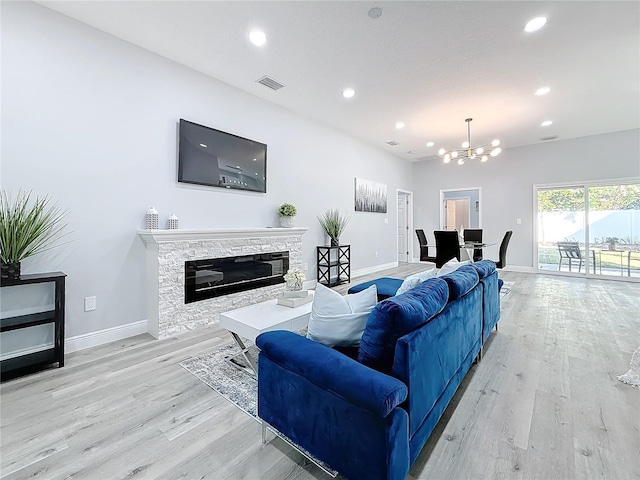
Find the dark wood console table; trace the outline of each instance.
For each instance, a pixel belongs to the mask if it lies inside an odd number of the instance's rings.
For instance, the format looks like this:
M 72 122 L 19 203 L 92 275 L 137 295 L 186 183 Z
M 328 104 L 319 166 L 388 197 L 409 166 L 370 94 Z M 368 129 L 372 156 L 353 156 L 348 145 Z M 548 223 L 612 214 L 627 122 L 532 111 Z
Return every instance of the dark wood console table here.
M 50 273 L 22 275 L 19 279 L 11 279 L 1 278 L 0 287 L 6 287 L 53 282 L 55 291 L 55 305 L 53 310 L 45 311 L 10 317 L 0 319 L 0 332 L 4 332 L 33 327 L 39 325 L 54 324 L 54 343 L 52 347 L 47 349 L 6 359 L 0 362 L 0 372 L 4 380 L 36 371 L 50 364 L 57 363 L 59 368 L 64 366 L 65 310 L 65 274 L 61 272 L 54 272 Z

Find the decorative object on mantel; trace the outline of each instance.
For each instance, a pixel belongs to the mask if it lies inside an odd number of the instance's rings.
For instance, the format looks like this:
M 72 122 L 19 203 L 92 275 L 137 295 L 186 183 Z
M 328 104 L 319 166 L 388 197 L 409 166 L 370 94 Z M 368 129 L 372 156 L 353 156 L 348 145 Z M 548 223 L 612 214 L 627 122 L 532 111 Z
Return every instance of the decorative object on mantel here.
M 19 191 L 15 199 L 12 199 L 6 191 L 2 190 L 0 196 L 0 277 L 15 279 L 20 278 L 20 262 L 24 259 L 63 244 L 57 242 L 69 233 L 62 233 L 67 225 L 64 220 L 68 212 L 60 209 L 56 204 L 52 204 L 49 196 L 38 196 L 32 201 L 30 192 Z
M 470 137 L 470 124 L 473 118 L 464 119 L 467 124 L 467 140 L 462 143 L 462 149 L 447 150 L 443 148 L 439 150 L 438 154 L 443 157 L 444 163 L 449 163 L 452 159 L 457 159 L 457 163 L 460 165 L 464 164 L 465 160 L 471 160 L 476 158 L 479 156 L 481 162 L 486 162 L 490 156 L 496 157 L 501 151 L 500 144 L 500 140 L 495 139 L 489 144 L 483 144 L 478 146 L 472 147 Z
M 340 214 L 339 209 L 330 209 L 317 218 L 325 233 L 330 237 L 331 246 L 338 246 L 340 236 L 345 229 L 350 219 L 348 216 Z
M 179 228 L 178 223 L 178 217 L 173 213 L 168 217 L 167 224 L 167 229 L 172 230 L 178 229 Z
M 288 228 L 293 227 L 294 223 L 293 218 L 297 215 L 297 210 L 295 206 L 288 203 L 284 203 L 278 208 L 277 213 L 280 219 L 281 227 Z
M 150 230 L 158 230 L 158 212 L 154 207 L 150 207 L 145 216 L 145 229 Z
M 387 185 L 355 177 L 355 211 L 381 213 L 387 213 Z
M 283 277 L 286 283 L 287 289 L 291 291 L 299 291 L 303 289 L 303 283 L 306 279 L 306 275 L 298 268 L 294 268 L 288 270 L 286 274 Z

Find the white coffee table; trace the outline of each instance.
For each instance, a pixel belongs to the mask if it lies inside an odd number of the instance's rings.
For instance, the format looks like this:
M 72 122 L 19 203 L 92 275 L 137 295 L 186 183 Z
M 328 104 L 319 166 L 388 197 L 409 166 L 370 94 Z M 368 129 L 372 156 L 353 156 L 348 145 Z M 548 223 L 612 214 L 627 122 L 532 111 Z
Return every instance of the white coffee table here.
M 257 374 L 257 360 L 250 355 L 246 346 L 242 340 L 244 338 L 255 342 L 258 335 L 267 331 L 282 330 L 297 331 L 307 326 L 312 306 L 312 302 L 294 308 L 278 305 L 276 298 L 264 302 L 226 312 L 220 314 L 219 322 L 222 327 L 228 330 L 241 349 L 241 353 L 255 374 Z M 309 293 L 313 295 L 313 290 Z

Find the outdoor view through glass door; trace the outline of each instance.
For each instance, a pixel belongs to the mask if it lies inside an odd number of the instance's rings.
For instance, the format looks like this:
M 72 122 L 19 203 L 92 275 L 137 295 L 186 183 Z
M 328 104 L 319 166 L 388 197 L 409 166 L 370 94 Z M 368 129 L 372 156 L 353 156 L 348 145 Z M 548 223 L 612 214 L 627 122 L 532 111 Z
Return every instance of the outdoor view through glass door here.
M 599 184 L 568 187 L 539 188 L 537 192 L 538 214 L 538 268 L 544 270 L 571 272 L 582 274 L 614 276 L 640 277 L 640 184 L 625 184 L 605 185 Z

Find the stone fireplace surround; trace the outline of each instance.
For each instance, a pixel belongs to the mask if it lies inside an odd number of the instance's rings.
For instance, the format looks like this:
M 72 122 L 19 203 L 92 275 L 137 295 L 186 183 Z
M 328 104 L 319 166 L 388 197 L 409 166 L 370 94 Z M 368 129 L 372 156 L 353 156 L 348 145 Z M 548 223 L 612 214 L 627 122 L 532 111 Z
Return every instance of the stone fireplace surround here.
M 289 251 L 289 268 L 302 268 L 302 236 L 309 227 L 277 228 L 256 228 L 179 230 L 140 230 L 138 233 L 146 245 L 146 293 L 148 332 L 156 338 L 165 338 L 212 323 L 217 323 L 220 313 L 271 299 L 284 290 L 284 284 L 269 286 L 185 304 L 185 261 L 282 251 Z

